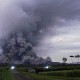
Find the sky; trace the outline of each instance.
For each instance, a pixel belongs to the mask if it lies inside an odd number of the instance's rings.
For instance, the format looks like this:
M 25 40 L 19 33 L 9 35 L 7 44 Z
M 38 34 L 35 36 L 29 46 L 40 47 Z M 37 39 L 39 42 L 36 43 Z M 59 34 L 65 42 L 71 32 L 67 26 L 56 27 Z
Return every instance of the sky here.
M 37 44 L 33 46 L 35 47 L 33 48 L 37 55 L 42 57 L 44 58 L 48 56 L 50 56 L 51 57 L 53 61 L 57 62 L 62 62 L 62 58 L 64 57 L 68 58 L 68 61 L 66 62 L 71 62 L 70 55 L 75 55 L 80 54 L 80 19 L 80 0 L 0 0 L 0 41 L 1 39 L 0 43 L 2 46 L 2 40 L 7 38 L 11 33 L 20 30 L 25 30 L 26 32 L 27 39 L 31 41 L 33 44 Z M 78 59 L 74 59 L 75 63 L 77 60 Z M 0 51 L 1 53 L 2 51 L 2 49 L 0 45 L 1 50 Z
M 47 35 L 42 39 L 37 47 L 38 48 L 35 48 L 37 53 L 38 53 L 39 56 L 43 56 L 45 59 L 48 55 L 49 56 L 53 59 L 52 60 L 56 62 L 56 61 L 61 62 L 62 62 L 62 58 L 65 57 L 69 60 L 67 61 L 68 63 L 71 62 L 71 58 L 69 56 L 71 55 L 76 56 L 74 55 L 80 54 L 80 33 L 79 35 L 80 31 L 80 25 L 79 27 L 80 23 L 78 22 L 74 22 L 74 24 L 71 20 L 72 24 L 71 23 L 69 24 L 68 22 L 68 25 L 66 27 L 64 26 L 60 28 L 55 28 L 55 33 L 56 33 L 54 36 L 54 29 L 52 28 L 49 30 L 48 35 Z M 77 62 L 77 59 L 74 58 L 73 61 L 76 62 Z

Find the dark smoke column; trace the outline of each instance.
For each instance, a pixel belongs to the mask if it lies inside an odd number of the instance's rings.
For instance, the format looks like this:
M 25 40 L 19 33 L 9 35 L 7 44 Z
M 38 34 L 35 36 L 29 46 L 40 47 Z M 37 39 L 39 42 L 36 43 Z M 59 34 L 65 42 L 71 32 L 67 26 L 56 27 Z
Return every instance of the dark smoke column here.
M 15 33 L 11 35 L 9 39 L 8 39 L 4 48 L 4 55 L 8 54 L 9 56 L 10 54 L 10 58 L 11 57 L 13 62 L 20 61 L 22 60 L 24 55 L 31 56 L 35 56 L 36 58 L 36 54 L 32 52 L 32 47 L 33 47 L 31 43 L 27 42 L 27 41 L 24 36 L 22 32 L 17 32 L 19 33 Z

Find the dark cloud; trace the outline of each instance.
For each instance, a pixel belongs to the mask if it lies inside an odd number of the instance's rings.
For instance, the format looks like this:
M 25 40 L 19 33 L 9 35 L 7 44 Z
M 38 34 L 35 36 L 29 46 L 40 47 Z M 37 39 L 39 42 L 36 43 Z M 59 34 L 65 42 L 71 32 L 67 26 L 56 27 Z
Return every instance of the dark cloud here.
M 32 0 L 19 0 L 17 1 L 13 0 L 15 1 L 11 0 L 12 1 L 8 0 L 7 1 L 5 0 L 3 1 L 1 1 L 1 5 L 0 12 L 1 12 L 0 16 L 1 18 L 0 20 L 1 24 L 0 22 L 1 26 L 1 34 L 0 34 L 2 38 L 5 34 L 6 36 L 6 33 L 10 33 L 15 30 L 22 29 L 26 30 L 26 32 L 30 34 L 27 34 L 32 37 L 35 35 L 38 35 L 40 30 L 44 29 L 43 30 L 45 31 L 47 27 L 51 26 L 52 25 L 58 24 L 59 23 L 59 19 L 66 19 L 71 20 L 69 19 L 79 18 L 80 10 L 79 5 L 80 1 L 78 0 L 74 1 L 76 0 L 66 0 L 68 1 L 63 0 L 59 1 L 61 0 L 38 0 L 40 1 Z
M 62 30 L 61 28 L 62 26 L 65 27 L 67 27 L 66 25 L 72 21 L 79 20 L 80 18 L 80 1 L 78 0 L 65 0 L 67 1 L 63 0 L 16 0 L 18 1 L 14 0 L 0 0 L 0 38 L 1 40 L 6 38 L 11 34 L 14 32 L 23 31 L 25 34 L 27 39 L 32 42 L 32 43 L 37 45 L 37 42 L 39 46 L 39 43 L 42 41 L 46 35 L 51 35 L 55 36 L 55 34 L 60 35 L 58 34 L 63 34 L 63 33 L 65 34 L 65 31 L 61 31 L 65 29 L 63 27 Z M 58 31 L 55 29 L 60 29 L 59 32 L 55 32 Z M 50 28 L 54 29 L 51 32 Z M 66 30 L 67 30 L 66 33 L 70 32 L 65 28 Z M 41 39 L 41 41 L 39 40 Z

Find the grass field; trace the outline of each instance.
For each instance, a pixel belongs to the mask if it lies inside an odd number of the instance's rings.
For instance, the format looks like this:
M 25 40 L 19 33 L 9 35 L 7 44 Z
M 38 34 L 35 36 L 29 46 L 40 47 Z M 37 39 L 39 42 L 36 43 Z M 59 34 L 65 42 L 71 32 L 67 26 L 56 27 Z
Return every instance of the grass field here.
M 9 69 L 5 68 L 1 68 L 0 66 L 0 80 L 14 80 L 12 73 Z
M 26 76 L 28 76 L 36 80 L 80 80 L 80 69 L 68 70 L 65 69 L 65 70 L 51 71 L 43 72 L 37 73 L 39 74 L 26 72 L 26 69 L 25 71 L 22 67 L 22 69 L 19 69 L 20 73 L 21 73 Z M 62 67 L 61 66 L 61 68 L 62 68 Z M 64 68 L 64 67 L 63 66 L 63 68 Z
M 51 76 L 53 75 L 48 75 L 50 72 L 47 74 L 47 72 L 43 73 L 36 74 L 34 73 L 30 73 L 22 72 L 22 74 L 25 74 L 23 75 L 28 76 L 36 80 L 80 80 L 80 78 L 78 77 L 72 77 L 60 76 L 53 76 L 55 75 Z M 52 73 L 52 72 L 51 71 L 51 73 Z M 46 74 L 45 75 L 45 73 L 46 73 Z
M 80 66 L 68 66 L 70 67 L 66 66 L 68 67 L 64 66 L 59 67 L 61 66 L 57 67 L 54 67 L 50 69 L 48 70 L 44 70 L 42 71 L 42 70 L 39 66 L 38 69 L 40 70 L 43 72 L 40 72 L 37 74 L 38 73 L 33 73 L 27 72 L 27 70 L 28 72 L 27 67 L 17 67 L 17 69 L 22 75 L 30 77 L 35 80 L 80 80 Z M 10 69 L 7 67 L 4 68 L 0 67 L 0 80 L 14 80 L 13 75 Z M 52 69 L 52 71 L 50 70 Z

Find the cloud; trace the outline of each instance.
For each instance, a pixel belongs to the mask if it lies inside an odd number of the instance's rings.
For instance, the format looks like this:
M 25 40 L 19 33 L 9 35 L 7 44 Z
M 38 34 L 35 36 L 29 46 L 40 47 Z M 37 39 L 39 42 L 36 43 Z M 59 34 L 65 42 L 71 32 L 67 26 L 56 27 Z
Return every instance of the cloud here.
M 14 0 L 1 0 L 0 11 L 0 24 L 1 28 L 0 26 L 1 37 L 3 37 L 3 33 L 5 37 L 6 33 L 8 33 L 15 30 L 16 28 L 20 29 L 18 28 L 26 28 L 27 32 L 29 30 L 31 33 L 32 31 L 37 29 L 37 31 L 34 32 L 38 32 L 38 30 L 42 29 L 46 30 L 45 29 L 45 27 L 49 27 L 49 25 L 54 24 L 55 26 L 55 22 L 58 24 L 59 19 L 71 19 L 79 17 L 80 12 L 79 5 L 80 1 L 76 0 L 78 1 L 72 0 L 74 1 L 70 0 L 65 1 L 63 0 L 62 1 L 56 0 L 52 0 L 54 1 L 50 0 L 51 1 L 46 0 L 38 0 L 40 1 L 34 0 L 16 0 L 18 1 Z
M 77 22 L 72 21 L 75 23 L 68 23 L 69 25 L 65 27 L 64 25 L 61 27 L 57 27 L 54 31 L 54 27 L 53 29 L 50 29 L 50 30 L 45 37 L 41 40 L 39 45 L 35 48 L 35 50 L 38 54 L 40 56 L 45 55 L 42 57 L 46 58 L 44 57 L 48 56 L 52 57 L 53 61 L 58 61 L 62 62 L 62 58 L 65 57 L 69 58 L 68 59 L 68 62 L 72 62 L 71 61 L 69 57 L 71 55 L 75 55 L 80 53 L 80 33 L 79 35 L 80 31 L 79 32 L 80 28 L 80 24 L 77 20 Z M 54 36 L 53 33 L 55 30 L 56 34 Z
M 41 56 L 44 55 L 44 56 L 49 54 L 50 52 L 53 55 L 54 52 L 54 55 L 60 53 L 55 52 L 50 49 L 51 48 L 55 49 L 56 52 L 57 50 L 59 48 L 69 48 L 74 42 L 74 47 L 78 45 L 80 39 L 79 38 L 79 26 L 77 25 L 80 25 L 79 23 L 80 19 L 80 1 L 78 0 L 66 0 L 68 1 L 62 0 L 16 0 L 0 0 L 0 39 L 4 39 L 8 37 L 8 36 L 14 32 L 16 32 L 22 30 L 26 33 L 26 38 L 34 44 L 36 44 L 37 48 L 37 51 L 39 48 L 41 51 L 35 52 L 40 53 L 42 53 Z M 48 48 L 47 53 L 46 50 L 42 52 L 42 50 L 40 48 L 42 47 L 44 49 Z M 74 26 L 71 25 L 77 24 L 77 23 L 79 24 Z M 45 55 L 43 54 L 44 52 L 45 54 Z M 64 42 L 63 40 L 64 38 Z M 53 47 L 52 45 L 53 43 Z M 1 42 L 2 44 L 2 41 Z M 44 48 L 43 47 L 44 45 Z

